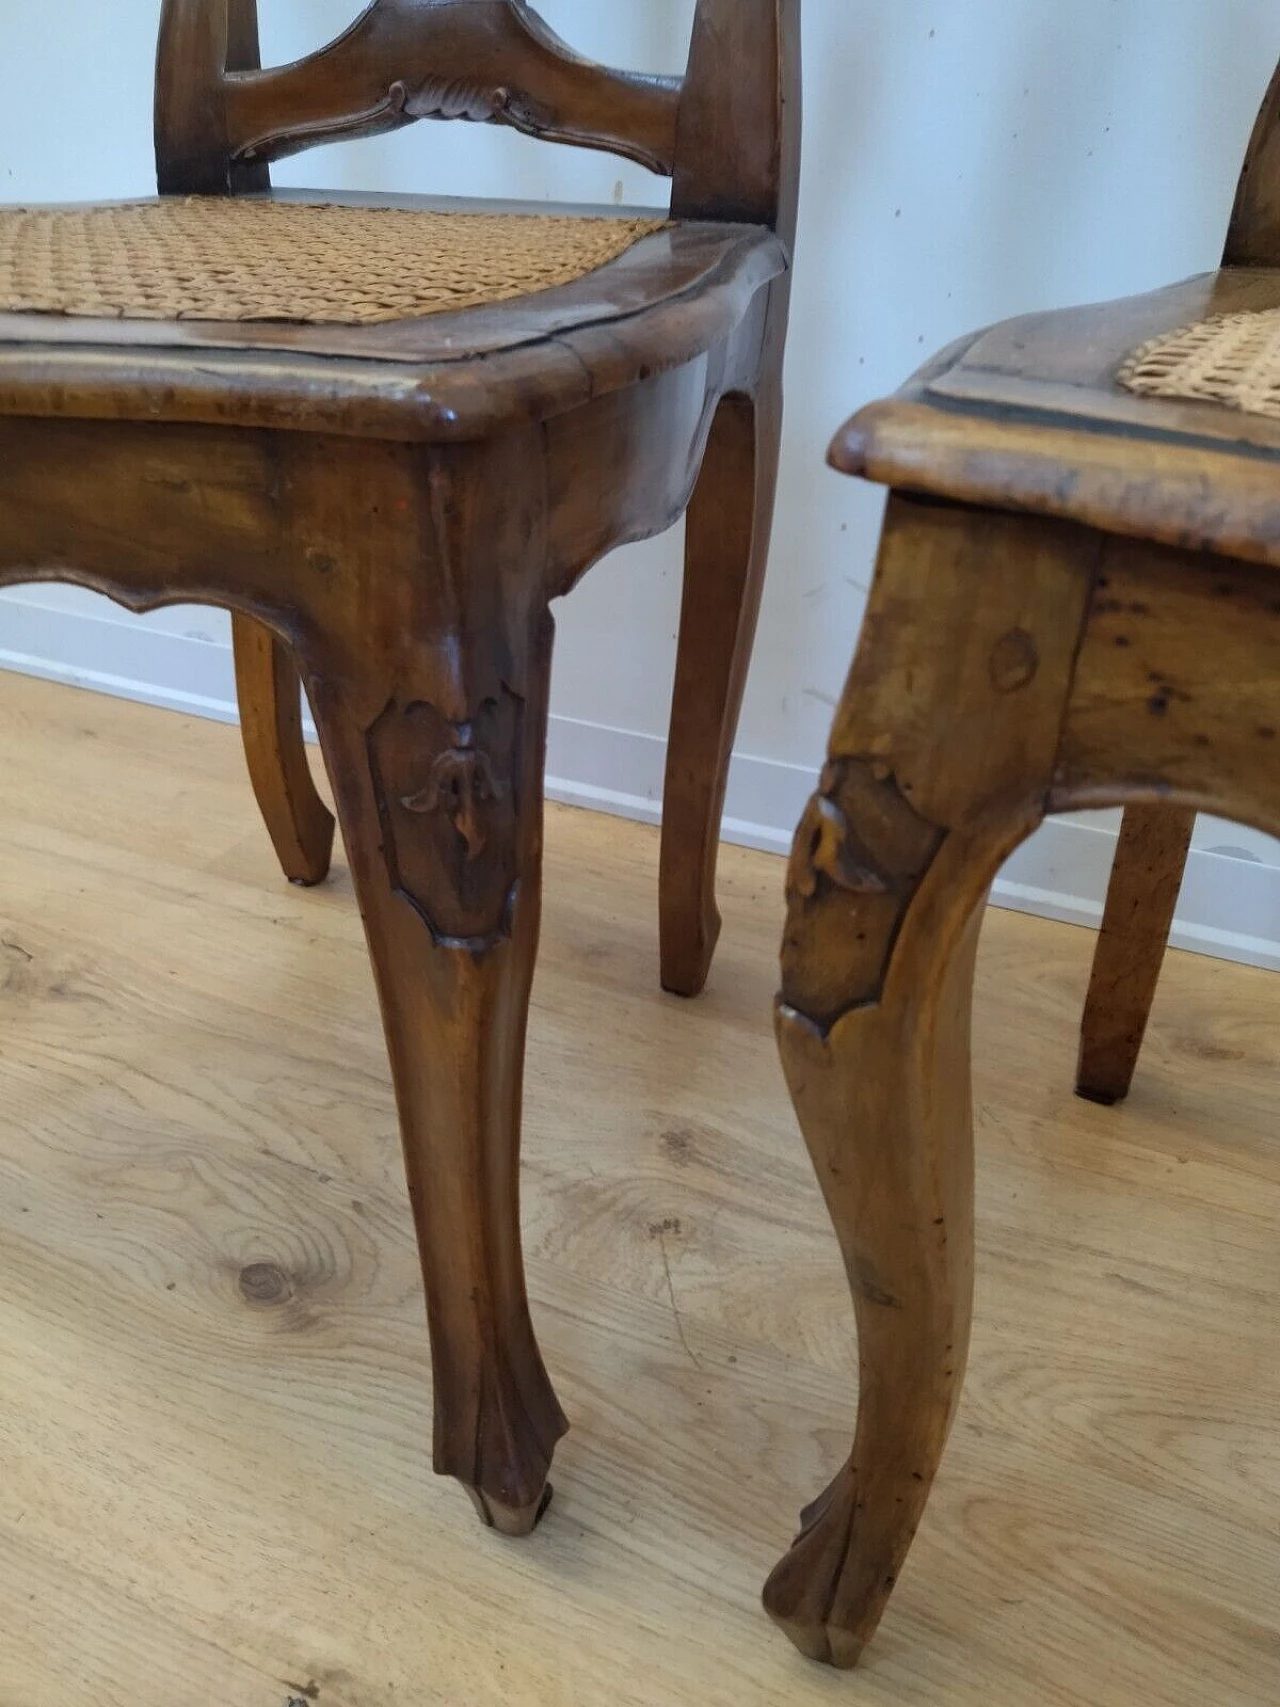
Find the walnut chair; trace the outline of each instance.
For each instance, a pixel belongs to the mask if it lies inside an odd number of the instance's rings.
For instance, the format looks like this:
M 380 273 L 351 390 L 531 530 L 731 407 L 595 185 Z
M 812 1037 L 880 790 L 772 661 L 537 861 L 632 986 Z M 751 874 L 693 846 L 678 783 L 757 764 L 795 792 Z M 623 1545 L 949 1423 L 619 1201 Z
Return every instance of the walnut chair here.
M 254 787 L 287 876 L 311 883 L 325 874 L 333 826 L 310 779 L 300 733 L 300 674 L 318 726 L 376 972 L 425 1281 L 434 1368 L 436 1468 L 468 1487 L 484 1520 L 509 1534 L 528 1532 L 544 1508 L 553 1447 L 566 1426 L 533 1335 L 522 1268 L 517 1190 L 523 1049 L 539 922 L 542 797 L 553 602 L 608 550 L 690 517 L 661 864 L 662 983 L 686 996 L 703 986 L 718 930 L 713 874 L 728 760 L 758 608 L 773 507 L 799 146 L 799 0 L 699 0 L 686 78 L 613 73 L 577 57 L 523 0 L 376 0 L 333 45 L 283 69 L 261 70 L 255 0 L 163 0 L 157 82 L 159 200 L 122 206 L 0 211 L 0 584 L 55 578 L 99 590 L 136 611 L 193 599 L 231 608 L 245 740 Z M 268 165 L 309 145 L 388 131 L 422 118 L 485 120 L 550 140 L 608 150 L 674 179 L 670 219 L 398 198 L 272 193 Z
M 1150 944 L 1162 944 L 1193 813 L 1211 811 L 1280 835 L 1280 72 L 1250 144 L 1222 270 L 1131 301 L 1021 319 L 952 346 L 893 399 L 864 408 L 834 440 L 833 465 L 891 487 L 882 547 L 859 649 L 835 721 L 826 769 L 794 842 L 777 1025 L 787 1078 L 841 1244 L 857 1315 L 861 1394 L 850 1460 L 802 1519 L 802 1532 L 767 1584 L 766 1607 L 807 1655 L 851 1666 L 876 1628 L 920 1523 L 960 1394 L 969 1341 L 974 1249 L 970 1020 L 974 958 L 985 898 L 1000 865 L 1049 813 L 1122 805 L 1130 814 L 1120 856 L 1118 920 L 1099 951 L 1123 976 L 1092 991 L 1134 1011 L 1149 997 Z

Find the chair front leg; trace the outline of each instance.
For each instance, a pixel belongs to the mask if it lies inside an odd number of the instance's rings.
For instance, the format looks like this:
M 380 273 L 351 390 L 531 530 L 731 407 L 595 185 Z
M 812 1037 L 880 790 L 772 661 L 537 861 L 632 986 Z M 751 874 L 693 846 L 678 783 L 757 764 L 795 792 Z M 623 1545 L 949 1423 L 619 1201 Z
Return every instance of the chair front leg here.
M 1196 813 L 1164 806 L 1134 806 L 1125 811 L 1091 976 L 1082 1027 L 1076 1092 L 1088 1100 L 1110 1106 L 1129 1095 L 1166 953 L 1196 821 Z
M 955 946 L 939 937 L 913 971 L 918 987 L 904 991 L 901 999 L 851 1012 L 826 1036 L 783 1003 L 778 1010 L 778 1036 L 789 1086 L 842 1246 L 855 1306 L 859 1343 L 860 1395 L 853 1452 L 833 1484 L 802 1516 L 802 1532 L 765 1587 L 765 1607 L 806 1656 L 841 1666 L 853 1666 L 881 1619 L 925 1509 L 959 1399 L 968 1352 L 973 1286 L 973 1152 L 969 1057 L 969 1017 L 980 906 Z
M 529 617 L 515 658 L 500 622 L 446 634 L 380 665 L 376 646 L 356 631 L 328 657 L 322 641 L 308 658 L 311 693 L 373 961 L 399 1107 L 406 1167 L 425 1284 L 434 1365 L 435 1468 L 467 1486 L 484 1521 L 510 1535 L 532 1530 L 549 1499 L 547 1476 L 555 1443 L 568 1427 L 545 1370 L 530 1320 L 521 1255 L 518 1171 L 525 1036 L 540 917 L 543 775 L 552 625 L 545 608 Z M 441 659 L 447 671 L 461 658 L 454 695 L 442 705 Z
M 288 647 L 273 632 L 246 614 L 233 613 L 232 623 L 236 681 L 243 744 L 253 789 L 281 866 L 289 881 L 306 887 L 322 882 L 329 872 L 335 822 L 315 789 L 302 732 L 300 677 Z
M 687 515 L 684 585 L 663 805 L 660 887 L 661 982 L 667 991 L 691 998 L 704 988 L 721 925 L 715 894 L 716 865 L 729 768 L 756 631 L 769 550 L 776 491 L 782 420 L 782 359 L 787 303 L 785 284 L 773 288 L 760 382 L 754 397 L 736 393 L 722 399 L 714 419 L 703 465 Z
M 766 1608 L 805 1654 L 845 1667 L 853 1664 L 881 1618 L 920 1521 L 957 1406 L 968 1347 L 973 1268 L 973 1158 L 969 1050 L 973 968 L 983 900 L 1001 862 L 1040 821 L 1048 794 L 1096 557 L 1085 535 L 1050 524 L 893 498 L 863 638 L 833 729 L 828 766 L 798 831 L 790 871 L 778 1032 L 789 1085 L 842 1250 L 859 1328 L 860 1390 L 853 1454 L 823 1496 L 803 1514 L 803 1531 L 765 1587 Z

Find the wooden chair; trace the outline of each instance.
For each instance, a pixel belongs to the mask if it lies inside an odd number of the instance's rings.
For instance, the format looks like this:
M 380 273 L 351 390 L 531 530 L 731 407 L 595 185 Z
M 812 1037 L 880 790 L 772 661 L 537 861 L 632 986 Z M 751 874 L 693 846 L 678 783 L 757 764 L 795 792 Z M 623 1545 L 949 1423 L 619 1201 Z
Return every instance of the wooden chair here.
M 1130 1018 L 1125 1063 L 1140 1029 L 1194 812 L 1210 811 L 1280 833 L 1280 73 L 1276 74 L 1250 147 L 1221 271 L 1127 302 L 1021 319 L 952 346 L 894 399 L 862 410 L 835 439 L 834 466 L 893 488 L 861 643 L 836 719 L 822 782 L 798 830 L 791 869 L 778 1030 L 788 1080 L 838 1234 L 857 1311 L 861 1376 L 852 1457 L 802 1520 L 802 1532 L 766 1587 L 767 1608 L 807 1655 L 851 1666 L 877 1626 L 921 1519 L 960 1393 L 969 1339 L 974 1241 L 970 1013 L 974 957 L 986 893 L 1002 862 L 1048 813 L 1122 805 L 1129 813 L 1091 1020 L 1100 1039 L 1099 1003 Z
M 1185 874 L 1197 813 L 1130 804 L 1124 814 L 1083 1017 L 1077 1073 L 1077 1093 L 1088 1100 L 1109 1106 L 1128 1097 L 1142 1047 Z M 1280 260 L 1280 241 L 1272 237 L 1272 214 L 1258 202 L 1259 186 L 1249 180 L 1265 161 L 1264 181 L 1277 169 L 1270 165 L 1276 114 L 1269 95 L 1246 160 L 1224 256 L 1224 267 L 1273 265 Z
M 311 883 L 326 871 L 332 826 L 310 780 L 299 726 L 299 669 L 319 727 L 379 986 L 424 1273 L 435 1371 L 435 1465 L 467 1485 L 487 1523 L 525 1533 L 543 1510 L 551 1453 L 565 1426 L 531 1327 L 521 1260 L 517 1191 L 522 1059 L 539 920 L 542 785 L 554 600 L 613 546 L 667 529 L 689 507 L 687 566 L 670 749 L 661 873 L 662 982 L 688 996 L 703 985 L 718 929 L 713 874 L 728 760 L 761 591 L 774 493 L 799 139 L 798 0 L 700 0 L 685 79 L 606 72 L 571 53 L 522 0 L 376 0 L 344 36 L 297 65 L 260 70 L 255 0 L 164 0 L 155 113 L 161 202 L 121 211 L 47 215 L 36 243 L 0 214 L 0 263 L 10 263 L 0 322 L 0 583 L 56 578 L 96 589 L 136 610 L 196 599 L 234 611 L 237 674 L 252 781 L 287 875 Z M 540 290 L 544 247 L 511 222 L 464 234 L 500 272 L 522 255 L 535 280 L 478 305 L 423 313 L 414 294 L 459 238 L 456 203 L 271 194 L 268 163 L 315 143 L 382 132 L 427 116 L 500 122 L 537 137 L 609 150 L 674 178 L 670 220 L 633 243 L 612 208 L 553 227 L 557 244 L 616 257 Z M 207 304 L 276 288 L 298 239 L 326 275 L 347 252 L 362 318 L 332 312 L 251 320 Z M 445 269 L 442 288 L 466 301 L 474 280 Z M 365 302 L 365 265 L 384 281 Z M 25 276 L 44 311 L 14 290 Z M 409 259 L 385 265 L 392 239 Z

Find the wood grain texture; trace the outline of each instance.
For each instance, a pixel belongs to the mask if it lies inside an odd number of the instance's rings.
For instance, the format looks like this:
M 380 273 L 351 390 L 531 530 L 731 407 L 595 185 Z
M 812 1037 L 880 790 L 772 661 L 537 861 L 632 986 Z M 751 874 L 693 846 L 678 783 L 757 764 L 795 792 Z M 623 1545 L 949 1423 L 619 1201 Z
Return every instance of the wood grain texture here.
M 799 827 L 789 877 L 777 1030 L 788 1084 L 841 1246 L 857 1316 L 860 1372 L 856 1434 L 847 1466 L 802 1517 L 802 1532 L 765 1587 L 766 1608 L 805 1654 L 846 1667 L 857 1662 L 893 1593 L 947 1442 L 965 1373 L 972 1307 L 974 1186 L 969 1053 L 973 967 L 983 898 L 1002 861 L 1042 818 L 1097 552 L 1086 533 L 1024 520 L 917 504 L 892 498 L 861 644 L 835 722 L 821 790 Z
M 1106 541 L 1054 778 L 1052 810 L 1069 810 L 1096 804 L 1163 805 L 1210 812 L 1280 835 L 1280 796 L 1276 788 L 1275 746 L 1280 734 L 1280 604 L 1274 572 L 1211 554 L 1192 554 L 1119 538 Z
M 844 1454 L 856 1363 L 844 1276 L 765 1031 L 782 919 L 783 862 L 730 847 L 722 852 L 722 974 L 694 1009 L 661 998 L 652 928 L 656 833 L 561 809 L 549 815 L 543 956 L 533 1002 L 523 1214 L 534 1315 L 575 1427 L 562 1448 L 556 1500 L 535 1537 L 518 1547 L 478 1534 L 463 1504 L 426 1467 L 432 1403 L 417 1262 L 389 1077 L 346 863 L 323 890 L 284 889 L 248 793 L 234 730 L 11 677 L 0 678 L 0 1109 L 0 1702 L 5 1707 L 208 1707 L 211 1702 L 389 1707 L 405 1702 L 574 1707 L 809 1707 L 856 1699 L 861 1706 L 1269 1707 L 1280 1653 L 1280 1461 L 1277 1457 L 1280 1158 L 1275 1142 L 1280 980 L 1173 952 L 1147 1043 L 1151 1069 L 1122 1110 L 1103 1112 L 1064 1092 L 1093 935 L 995 911 L 983 936 L 974 1003 L 979 1297 L 968 1384 L 926 1521 L 886 1621 L 854 1681 L 803 1665 L 758 1612 L 758 1585 L 802 1497 L 833 1477 Z
M 801 0 L 700 0 L 695 15 L 688 71 L 680 102 L 672 202 L 672 217 L 727 220 L 761 224 L 778 232 L 790 249 L 794 245 L 798 202 L 801 131 Z
M 1195 289 L 1187 286 L 1157 298 L 1009 324 L 945 351 L 896 399 L 861 412 L 835 440 L 834 464 L 894 486 L 871 606 L 833 733 L 830 766 L 797 835 L 778 1033 L 791 1089 L 844 1254 L 859 1321 L 862 1373 L 856 1441 L 847 1469 L 803 1516 L 801 1535 L 766 1587 L 766 1606 L 806 1654 L 854 1665 L 893 1593 L 949 1432 L 968 1338 L 972 1211 L 968 1007 L 973 941 L 966 922 L 1019 830 L 1047 811 L 1116 806 L 1143 809 L 1123 838 L 1086 1023 L 1081 1090 L 1109 1102 L 1125 1093 L 1141 1041 L 1195 816 L 1202 809 L 1280 835 L 1275 743 L 1280 737 L 1280 615 L 1275 454 L 1234 410 L 1204 406 L 1180 420 L 1143 413 L 1143 433 L 1124 428 L 1111 352 L 1126 327 Z M 1022 588 L 1026 613 L 994 646 L 980 619 L 1012 586 Z M 1016 696 L 1042 691 L 1043 634 L 1052 634 L 1057 689 L 1029 713 Z M 1216 276 L 1212 289 L 1275 291 L 1277 274 L 1258 270 Z M 1065 602 L 1066 565 L 1075 567 L 1078 604 Z M 988 763 L 1008 768 L 966 796 Z M 988 678 L 972 669 L 975 632 Z M 974 718 L 980 726 L 954 751 L 952 743 Z M 1058 583 L 1043 572 L 1062 553 Z
M 260 55 L 257 0 L 162 0 L 157 50 L 154 113 L 154 137 L 159 187 L 162 193 L 197 194 L 249 193 L 270 187 L 266 163 L 234 159 L 224 92 L 226 76 L 260 69 Z
M 719 404 L 688 514 L 680 630 L 665 778 L 660 899 L 661 977 L 667 991 L 691 998 L 704 988 L 721 927 L 715 896 L 717 856 L 730 761 L 754 645 L 771 540 L 783 422 L 783 369 L 790 308 L 790 270 L 771 281 L 761 318 L 760 356 L 749 387 L 726 391 Z M 681 104 L 672 214 L 760 221 L 779 235 L 789 256 L 794 247 L 798 203 L 801 121 L 800 0 L 777 0 L 770 6 L 744 6 L 732 0 L 703 1 L 695 17 L 688 78 Z
M 1279 302 L 1280 72 L 1264 99 L 1243 170 L 1221 271 L 1127 301 L 1020 318 L 962 340 L 929 362 L 896 398 L 864 408 L 835 438 L 833 465 L 894 488 L 872 607 L 833 733 L 831 761 L 796 838 L 778 1034 L 790 1085 L 843 1250 L 858 1316 L 863 1365 L 857 1431 L 848 1468 L 804 1515 L 801 1536 L 768 1583 L 765 1604 L 805 1653 L 846 1666 L 857 1662 L 895 1587 L 951 1426 L 968 1334 L 972 1211 L 968 1010 L 973 941 L 962 929 L 1001 851 L 1000 818 L 1115 804 L 1127 808 L 1084 1018 L 1077 1086 L 1084 1098 L 1111 1104 L 1127 1095 L 1150 1012 L 1197 814 L 1206 809 L 1280 835 L 1274 752 L 1280 726 L 1280 518 L 1274 480 L 1280 450 L 1275 424 L 1227 407 L 1139 397 L 1119 384 L 1126 358 L 1155 335 L 1223 313 L 1271 308 Z M 1041 648 L 1024 643 L 1048 619 L 1069 659 L 1057 694 L 1028 725 L 1049 747 L 1019 754 L 1020 712 L 1012 701 L 972 747 L 978 764 L 1009 757 L 1005 798 L 960 800 L 958 822 L 895 774 L 901 748 L 929 781 L 971 773 L 950 754 L 956 728 L 986 708 L 989 685 L 958 673 L 947 694 L 931 694 L 939 657 L 966 656 L 974 602 L 1026 572 L 1029 623 L 1009 632 L 989 674 L 1022 692 L 1035 677 Z M 1072 612 L 1035 575 L 1064 539 L 1071 523 L 1087 598 Z M 947 527 L 971 547 L 948 566 L 936 538 Z M 978 546 L 986 529 L 997 530 L 983 576 Z M 943 570 L 926 618 L 919 594 Z
M 1077 1079 L 1078 1094 L 1107 1105 L 1127 1096 L 1141 1049 L 1185 872 L 1196 820 L 1194 814 L 1135 806 L 1124 814 L 1083 1020 Z M 1280 74 L 1278 68 L 1264 97 L 1243 163 L 1224 250 L 1224 270 L 1273 268 L 1280 260 Z
M 1195 814 L 1159 806 L 1134 806 L 1125 811 L 1084 1013 L 1077 1078 L 1077 1094 L 1104 1105 L 1115 1104 L 1129 1093 L 1144 1038 L 1179 897 L 1196 820 Z
M 567 1426 L 534 1337 L 525 1288 L 519 1221 L 519 1160 L 525 1039 L 541 912 L 542 799 L 553 629 L 542 584 L 548 528 L 546 483 L 527 478 L 538 462 L 539 441 L 515 435 L 430 464 L 419 575 L 400 589 L 401 610 L 368 600 L 363 627 L 313 627 L 299 648 L 374 967 L 399 1107 L 410 1196 L 417 1224 L 435 1371 L 434 1467 L 463 1482 L 485 1523 L 509 1535 L 527 1535 L 546 1508 L 551 1454 Z

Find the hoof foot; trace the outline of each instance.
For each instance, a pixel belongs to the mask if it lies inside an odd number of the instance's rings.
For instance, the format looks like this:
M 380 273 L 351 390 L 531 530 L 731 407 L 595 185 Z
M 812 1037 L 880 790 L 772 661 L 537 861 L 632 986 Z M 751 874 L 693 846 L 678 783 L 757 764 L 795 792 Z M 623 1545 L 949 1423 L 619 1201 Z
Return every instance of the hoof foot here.
M 764 1607 L 769 1616 L 805 1657 L 813 1661 L 842 1669 L 850 1669 L 858 1663 L 868 1639 L 807 1615 L 804 1607 L 796 1604 L 793 1576 L 788 1561 L 784 1561 L 767 1581 L 763 1596 Z
M 468 1492 L 483 1523 L 505 1536 L 515 1538 L 527 1536 L 535 1529 L 550 1505 L 553 1495 L 552 1485 L 547 1483 L 536 1500 L 526 1505 L 514 1506 L 504 1503 L 479 1489 L 468 1487 Z

